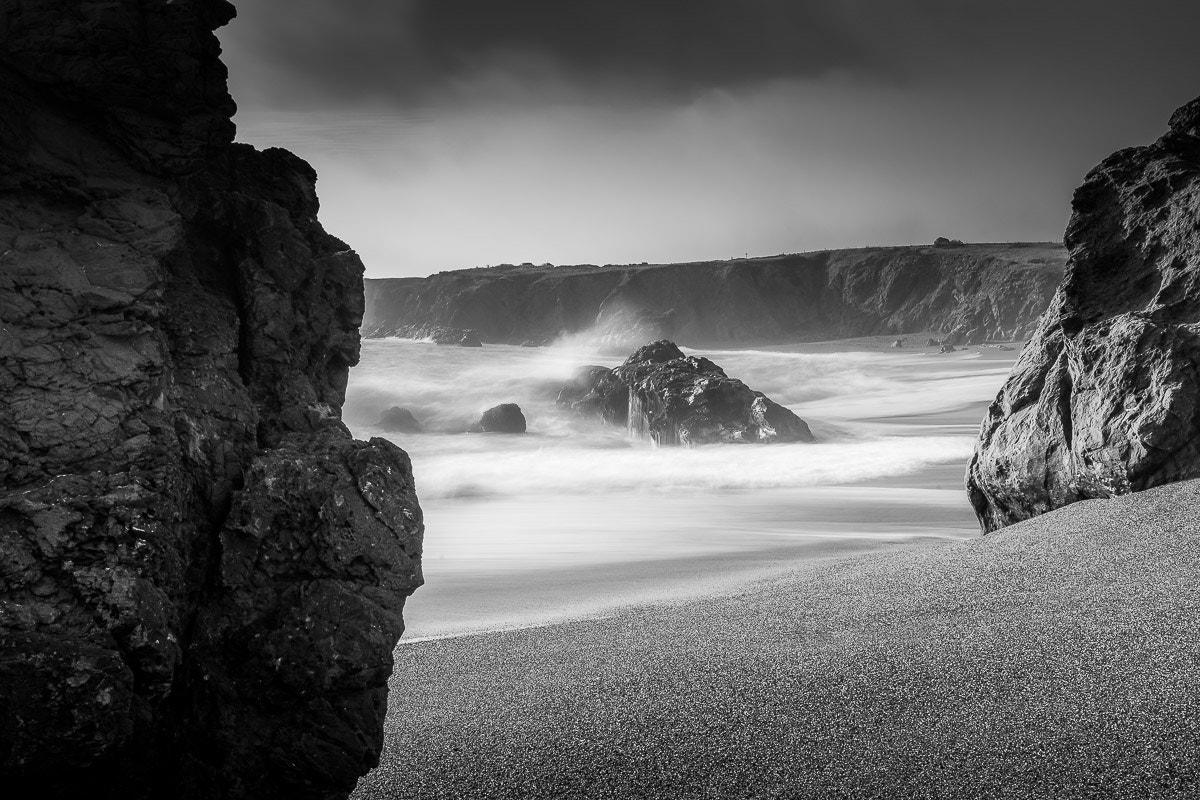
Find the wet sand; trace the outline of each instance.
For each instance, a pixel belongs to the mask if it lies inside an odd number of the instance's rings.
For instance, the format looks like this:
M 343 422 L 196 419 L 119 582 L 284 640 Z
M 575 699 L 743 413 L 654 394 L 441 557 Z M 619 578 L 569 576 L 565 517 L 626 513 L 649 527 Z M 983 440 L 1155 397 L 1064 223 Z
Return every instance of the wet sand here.
M 1200 789 L 1200 589 L 1200 544 L 1192 510 L 1200 506 L 1200 484 L 1194 481 L 1113 500 L 1078 504 L 985 538 L 965 541 L 929 540 L 859 556 L 801 561 L 782 573 L 705 597 L 628 608 L 600 617 L 533 628 L 410 643 L 398 649 L 382 763 L 359 784 L 355 798 L 1032 797 L 1195 797 Z

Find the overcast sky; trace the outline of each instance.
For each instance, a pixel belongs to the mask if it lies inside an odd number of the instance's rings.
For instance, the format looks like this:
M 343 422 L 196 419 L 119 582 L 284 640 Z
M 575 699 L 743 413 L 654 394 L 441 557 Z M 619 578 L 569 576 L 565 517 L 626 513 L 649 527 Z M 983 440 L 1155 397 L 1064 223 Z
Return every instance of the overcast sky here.
M 1090 167 L 1115 149 L 1156 139 L 1174 108 L 1200 94 L 1200 4 L 1191 0 L 1064 0 L 270 0 L 240 0 L 238 18 L 221 32 L 242 142 L 289 148 L 318 169 L 323 223 L 362 254 L 370 277 L 413 275 L 503 262 L 614 263 L 694 260 L 877 244 L 923 243 L 941 235 L 973 241 L 1058 240 L 1067 220 L 1071 192 Z

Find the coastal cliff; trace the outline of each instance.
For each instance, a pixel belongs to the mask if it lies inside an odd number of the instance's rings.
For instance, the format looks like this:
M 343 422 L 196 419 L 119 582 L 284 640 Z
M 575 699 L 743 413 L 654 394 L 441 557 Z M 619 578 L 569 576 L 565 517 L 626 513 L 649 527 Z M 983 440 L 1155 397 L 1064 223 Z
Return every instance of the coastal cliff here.
M 968 491 L 985 533 L 1083 499 L 1108 497 L 1200 476 L 1200 237 L 1200 102 L 1199 98 L 1174 112 L 1167 133 L 1152 145 L 1118 151 L 1093 170 L 1073 197 L 1073 214 L 1065 236 L 1069 256 L 1066 277 L 986 417 L 968 475 Z
M 362 265 L 354 251 L 319 226 L 314 170 L 287 151 L 234 144 L 233 112 L 215 31 L 236 13 L 225 0 L 10 0 L 0 12 L 0 405 L 0 782 L 17 797 L 342 798 L 378 757 L 393 648 L 402 631 L 403 600 L 419 585 L 422 522 L 407 454 L 385 440 L 355 441 L 340 420 L 349 368 L 358 361 Z
M 407 335 L 437 327 L 477 330 L 484 341 L 515 344 L 549 342 L 563 336 L 580 335 L 615 348 L 633 347 L 665 337 L 691 347 L 794 341 L 811 341 L 881 334 L 941 331 L 954 343 L 979 343 L 988 338 L 1021 338 L 1029 333 L 1062 278 L 1065 252 L 1057 243 L 951 245 L 853 249 L 712 262 L 613 266 L 505 266 L 445 272 L 428 277 L 366 280 L 365 336 Z

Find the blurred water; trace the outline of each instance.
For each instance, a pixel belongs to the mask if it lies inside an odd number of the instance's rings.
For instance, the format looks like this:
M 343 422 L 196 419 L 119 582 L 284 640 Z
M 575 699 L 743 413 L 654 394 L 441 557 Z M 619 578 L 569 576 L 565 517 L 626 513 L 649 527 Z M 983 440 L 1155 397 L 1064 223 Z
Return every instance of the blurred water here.
M 925 352 L 804 352 L 805 347 L 703 352 L 728 372 L 804 417 L 820 440 L 816 444 L 707 446 L 694 448 L 660 448 L 630 438 L 625 431 L 567 413 L 553 403 L 559 384 L 583 364 L 616 365 L 621 360 L 567 347 L 531 348 L 497 345 L 465 349 L 394 339 L 364 341 L 362 363 L 352 371 L 344 418 L 358 437 L 387 436 L 410 453 L 426 521 L 426 574 L 498 574 L 516 570 L 624 563 L 762 550 L 795 541 L 848 538 L 895 539 L 918 536 L 968 537 L 978 530 L 960 482 L 983 411 L 1007 375 L 1012 359 L 971 353 L 940 356 Z M 485 408 L 511 401 L 522 407 L 530 429 L 525 436 L 463 433 Z M 395 404 L 409 409 L 427 429 L 420 435 L 387 433 L 374 425 L 382 410 Z

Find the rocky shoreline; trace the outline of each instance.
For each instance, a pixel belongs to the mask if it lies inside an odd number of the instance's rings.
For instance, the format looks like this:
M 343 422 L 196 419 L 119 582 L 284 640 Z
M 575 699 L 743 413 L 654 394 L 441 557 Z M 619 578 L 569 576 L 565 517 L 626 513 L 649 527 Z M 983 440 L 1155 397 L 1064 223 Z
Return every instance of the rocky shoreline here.
M 379 761 L 392 688 L 390 735 L 384 765 L 359 788 L 360 797 L 686 796 L 715 793 L 928 795 L 1194 796 L 1198 790 L 1197 621 L 1192 589 L 1200 560 L 1194 533 L 1200 471 L 1200 99 L 1178 109 L 1158 143 L 1113 154 L 1076 193 L 1066 243 L 869 248 L 695 264 L 500 268 L 363 284 L 359 256 L 320 226 L 313 168 L 289 152 L 237 144 L 216 30 L 235 15 L 226 1 L 10 0 L 0 21 L 0 573 L 0 785 L 22 797 L 340 799 Z M 421 643 L 393 662 L 407 597 L 422 583 L 423 520 L 408 455 L 386 439 L 354 440 L 340 416 L 363 329 L 370 335 L 411 334 L 467 347 L 490 341 L 533 344 L 572 335 L 622 349 L 669 335 L 688 345 L 936 332 L 950 345 L 1032 336 L 986 419 L 967 480 L 971 504 L 989 536 L 965 545 L 804 566 L 792 578 L 669 609 L 650 608 L 476 642 Z M 659 340 L 616 369 L 581 373 L 568 403 L 670 443 L 811 440 L 807 423 L 710 363 Z M 481 416 L 477 431 L 525 439 L 522 410 L 506 402 Z M 386 419 L 414 431 L 421 424 L 398 406 Z

